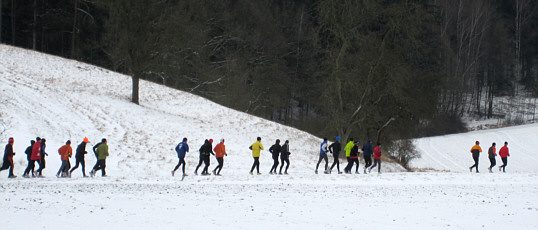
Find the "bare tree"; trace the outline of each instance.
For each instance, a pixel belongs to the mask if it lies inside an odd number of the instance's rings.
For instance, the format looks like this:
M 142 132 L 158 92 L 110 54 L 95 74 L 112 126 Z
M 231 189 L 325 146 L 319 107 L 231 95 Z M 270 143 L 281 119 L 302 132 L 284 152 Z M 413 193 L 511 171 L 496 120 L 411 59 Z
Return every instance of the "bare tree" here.
M 116 1 L 103 1 L 103 5 L 109 10 L 109 19 L 106 25 L 107 31 L 105 35 L 105 39 L 109 45 L 110 54 L 116 68 L 131 76 L 132 80 L 132 94 L 131 101 L 136 104 L 139 104 L 139 82 L 141 77 L 151 71 L 151 66 L 157 63 L 160 55 L 161 36 L 160 35 L 163 29 L 160 24 L 166 17 L 169 10 L 164 2 L 148 2 L 124 0 Z
M 79 4 L 79 0 L 74 0 L 73 20 L 72 26 L 71 37 L 71 58 L 74 58 L 75 56 L 75 51 L 77 32 L 77 20 L 78 14 L 79 8 L 78 10 Z
M 2 12 L 3 12 L 2 8 L 3 4 L 2 5 L 2 0 L 0 0 L 0 45 L 2 42 Z
M 395 124 L 403 126 L 411 124 L 410 118 L 417 110 L 430 111 L 435 101 L 433 97 L 424 97 L 431 94 L 432 85 L 426 85 L 432 75 L 424 71 L 424 66 L 418 66 L 415 61 L 423 58 L 423 52 L 427 52 L 428 47 L 423 47 L 416 41 L 429 32 L 419 33 L 412 28 L 421 27 L 422 19 L 431 17 L 428 12 L 423 11 L 420 4 L 410 3 L 394 3 L 384 7 L 377 2 L 363 2 L 347 1 L 337 4 L 332 1 L 320 1 L 318 18 L 320 25 L 319 37 L 324 58 L 324 76 L 327 80 L 322 82 L 325 86 L 320 89 L 323 107 L 329 118 L 328 124 L 345 140 L 351 135 L 365 134 L 369 137 L 382 141 L 385 131 Z M 381 22 L 376 19 L 381 18 L 387 19 Z
M 12 44 L 15 44 L 15 40 L 16 24 L 16 12 L 15 7 L 16 9 L 15 0 L 11 0 L 11 18 L 12 40 Z
M 483 45 L 486 33 L 491 24 L 491 20 L 493 9 L 488 1 L 480 0 L 472 0 L 470 1 L 460 0 L 456 2 L 448 0 L 434 1 L 442 9 L 443 21 L 440 33 L 445 45 L 446 75 L 445 81 L 448 86 L 443 93 L 442 100 L 442 107 L 444 111 L 462 115 L 466 112 L 473 110 L 479 113 L 481 109 L 480 105 L 483 88 L 479 73 L 480 61 L 484 54 L 483 49 Z

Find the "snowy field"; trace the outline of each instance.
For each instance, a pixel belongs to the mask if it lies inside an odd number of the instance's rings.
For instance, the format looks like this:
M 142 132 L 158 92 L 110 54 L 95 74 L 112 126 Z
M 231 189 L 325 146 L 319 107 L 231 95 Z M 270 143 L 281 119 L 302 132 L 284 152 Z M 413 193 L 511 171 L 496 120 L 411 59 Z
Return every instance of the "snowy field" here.
M 174 178 L 151 180 L 138 180 L 110 178 L 78 179 L 40 179 L 7 181 L 2 179 L 2 197 L 0 214 L 3 218 L 2 229 L 51 229 L 212 229 L 217 227 L 223 229 L 527 229 L 537 229 L 538 177 L 534 174 L 498 174 L 426 173 L 387 173 L 382 175 L 338 176 L 262 176 L 251 179 L 246 178 L 230 180 L 225 177 L 189 178 L 182 182 Z
M 15 138 L 15 173 L 20 178 L 8 179 L 6 171 L 0 172 L 0 229 L 207 229 L 211 228 L 232 229 L 489 229 L 538 229 L 538 172 L 536 135 L 538 126 L 532 125 L 416 140 L 423 157 L 412 163 L 413 167 L 433 169 L 425 173 L 406 173 L 399 165 L 383 163 L 383 174 L 337 175 L 313 174 L 321 138 L 221 106 L 202 98 L 141 80 L 141 106 L 130 104 L 131 81 L 129 77 L 90 65 L 21 49 L 0 45 L 0 118 L 6 129 L 0 138 L 0 145 L 4 146 L 11 135 Z M 85 136 L 91 140 L 87 150 L 102 138 L 107 138 L 111 155 L 107 160 L 107 177 L 82 178 L 80 167 L 70 179 L 54 177 L 61 163 L 56 150 L 69 138 L 75 149 Z M 499 148 L 505 140 L 510 142 L 511 152 L 507 173 L 487 173 L 485 153 L 481 159 L 480 174 L 467 172 L 472 160 L 469 151 L 475 139 L 480 140 L 484 150 L 495 140 Z M 225 139 L 227 151 L 222 177 L 192 175 L 198 159 L 197 151 L 204 139 Z M 26 165 L 24 150 L 36 136 L 47 138 L 47 168 L 43 171 L 46 178 L 25 179 L 20 177 Z M 291 165 L 287 176 L 267 175 L 272 163 L 267 150 L 277 138 L 290 141 Z M 190 152 L 186 156 L 188 176 L 181 182 L 181 177 L 171 177 L 170 172 L 178 161 L 173 149 L 183 136 L 189 138 Z M 248 175 L 253 160 L 248 147 L 258 135 L 266 149 L 262 153 L 260 169 L 263 175 Z M 88 172 L 96 161 L 90 153 L 86 158 Z M 213 157 L 211 170 L 217 165 Z
M 448 135 L 435 137 L 421 138 L 414 141 L 421 153 L 422 158 L 411 162 L 411 167 L 422 168 L 431 168 L 437 170 L 459 172 L 468 171 L 469 167 L 474 164 L 470 150 L 476 141 L 480 141 L 480 145 L 484 153 L 480 154 L 479 171 L 486 172 L 490 164 L 487 151 L 495 141 L 497 152 L 507 141 L 511 156 L 508 159 L 508 165 L 506 169 L 510 172 L 533 173 L 538 173 L 538 124 L 525 125 L 489 130 L 484 130 L 452 135 Z M 500 157 L 497 157 L 497 166 L 502 164 Z

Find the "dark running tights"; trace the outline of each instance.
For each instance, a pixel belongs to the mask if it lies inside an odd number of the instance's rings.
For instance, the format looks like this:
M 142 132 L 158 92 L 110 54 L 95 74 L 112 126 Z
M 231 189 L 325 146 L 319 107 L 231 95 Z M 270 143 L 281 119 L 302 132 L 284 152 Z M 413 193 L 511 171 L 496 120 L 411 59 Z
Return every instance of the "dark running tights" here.
M 253 171 L 255 167 L 257 169 L 257 173 L 259 173 L 259 157 L 252 157 L 254 158 L 254 162 L 250 171 L 250 172 L 254 172 Z
M 210 157 L 209 155 L 205 155 L 204 158 L 204 168 L 202 172 L 202 174 L 208 174 L 208 169 L 210 165 Z
M 496 164 L 496 159 L 494 158 L 489 158 L 490 162 L 490 168 L 489 166 L 490 169 L 494 167 Z
M 372 166 L 372 160 L 371 156 L 366 156 L 368 157 L 364 157 L 365 163 L 365 169 L 371 166 Z
M 278 157 L 278 156 L 275 158 L 273 158 L 274 162 L 274 163 L 270 171 L 270 172 L 274 172 L 276 173 L 277 168 L 279 164 Z
M 181 165 L 183 165 L 182 170 L 183 174 L 185 174 L 185 163 L 184 158 L 179 158 L 179 162 L 178 163 L 175 167 L 173 171 L 175 172 Z
M 374 159 L 374 162 L 373 166 L 371 166 L 370 170 L 376 167 L 377 165 L 378 167 L 378 172 L 380 172 L 381 168 L 381 160 L 377 159 Z
M 218 165 L 213 171 L 215 171 L 217 175 L 220 174 L 221 169 L 222 171 L 223 165 L 223 157 L 218 157 L 220 158 L 215 158 L 217 159 Z M 218 172 L 217 170 L 218 168 Z
M 285 162 L 286 164 L 285 172 L 286 174 L 289 167 L 290 163 L 289 159 L 281 159 L 281 164 L 279 173 L 282 173 L 282 169 L 284 165 Z
M 24 175 L 28 175 L 30 172 L 31 170 L 32 172 L 32 176 L 34 171 L 35 165 L 35 161 L 37 160 L 30 160 L 28 163 L 28 165 L 24 172 Z
M 106 175 L 106 170 L 105 172 L 106 164 L 106 160 L 104 159 L 100 160 L 99 159 L 96 163 L 96 164 L 93 168 L 94 172 L 99 171 L 97 170 L 102 170 L 102 174 L 103 176 Z
M 2 168 L 1 166 L 0 171 L 4 170 L 9 169 L 9 176 L 14 176 L 13 171 L 13 166 L 14 168 L 13 161 L 11 160 L 5 160 L 3 163 Z
M 353 163 L 356 164 L 356 172 L 358 172 L 359 166 L 359 159 L 357 158 L 353 158 L 355 159 L 351 159 L 352 163 L 353 166 Z M 349 170 L 350 172 L 352 169 L 352 167 L 350 167 Z
M 37 161 L 39 165 L 39 167 L 37 171 L 37 174 L 41 176 L 42 174 L 42 170 L 45 169 L 46 165 L 46 164 L 44 156 L 41 160 L 37 160 Z
M 328 168 L 328 161 L 327 154 L 320 154 L 318 162 L 316 166 L 316 171 L 317 171 L 322 160 L 325 160 L 325 165 L 324 170 L 326 171 Z
M 78 168 L 79 164 L 80 164 L 82 169 L 83 175 L 84 176 L 86 176 L 85 171 L 85 160 L 83 159 L 76 159 L 76 163 L 74 167 L 72 169 L 71 167 L 70 173 L 71 173 Z
M 474 168 L 476 169 L 476 172 L 478 172 L 479 156 L 478 154 L 473 154 L 473 159 L 475 163 L 475 164 L 470 167 L 471 171 L 473 167 Z
M 340 172 L 339 165 L 339 160 L 338 155 L 334 154 L 333 155 L 334 160 L 332 166 L 329 168 L 332 170 L 336 164 L 338 172 Z

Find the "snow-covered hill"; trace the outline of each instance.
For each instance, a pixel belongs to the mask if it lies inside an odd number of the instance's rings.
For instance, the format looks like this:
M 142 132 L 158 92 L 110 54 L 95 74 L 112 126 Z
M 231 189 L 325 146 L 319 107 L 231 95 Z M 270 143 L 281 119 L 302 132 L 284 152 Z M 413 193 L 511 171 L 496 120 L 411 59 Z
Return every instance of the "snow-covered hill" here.
M 61 163 L 57 151 L 69 138 L 75 147 L 87 136 L 92 144 L 98 143 L 102 138 L 107 138 L 111 155 L 107 161 L 109 174 L 114 176 L 151 178 L 156 177 L 168 177 L 172 168 L 177 162 L 177 156 L 173 148 L 186 136 L 191 149 L 186 159 L 189 172 L 193 171 L 193 165 L 198 163 L 198 149 L 206 139 L 214 139 L 215 144 L 224 137 L 228 155 L 225 159 L 226 166 L 222 174 L 230 176 L 247 176 L 253 161 L 248 146 L 255 142 L 257 136 L 262 137 L 262 143 L 266 149 L 260 160 L 262 173 L 267 173 L 271 166 L 272 160 L 267 150 L 277 139 L 290 141 L 291 161 L 293 165 L 290 172 L 311 174 L 314 170 L 321 139 L 304 132 L 224 107 L 203 98 L 146 81 L 140 83 L 140 106 L 130 103 L 131 83 L 130 77 L 82 63 L 21 49 L 0 45 L 0 97 L 2 101 L 3 120 L 7 127 L 4 139 L 12 135 L 15 139 L 15 150 L 22 154 L 16 156 L 17 174 L 22 174 L 21 166 L 27 164 L 23 152 L 31 140 L 38 136 L 46 138 L 49 156 L 48 169 L 44 171 L 47 176 L 54 176 Z M 391 163 L 384 171 L 403 171 L 402 167 Z M 95 158 L 90 154 L 87 158 L 92 162 Z
M 383 174 L 337 175 L 313 174 L 321 139 L 306 133 L 220 106 L 202 98 L 145 81 L 141 82 L 141 106 L 130 103 L 131 81 L 129 77 L 86 64 L 12 47 L 0 45 L 0 118 L 6 129 L 0 139 L 0 146 L 4 146 L 9 136 L 15 137 L 15 173 L 20 177 L 8 180 L 6 171 L 0 172 L 0 228 L 7 229 L 283 229 L 482 229 L 538 229 L 538 176 L 532 150 L 537 147 L 531 143 L 536 134 L 534 125 L 505 129 L 420 139 L 416 142 L 424 157 L 411 164 L 415 167 L 452 171 L 441 172 L 407 173 L 399 165 L 383 163 Z M 111 156 L 107 159 L 107 177 L 82 178 L 79 168 L 71 178 L 55 178 L 60 162 L 57 149 L 69 138 L 75 148 L 86 136 L 92 144 L 107 137 Z M 470 173 L 466 169 L 473 162 L 468 151 L 475 139 L 480 140 L 484 149 L 491 142 L 509 141 L 512 153 L 506 173 Z M 204 139 L 225 139 L 228 153 L 221 176 L 194 176 L 192 172 L 198 160 L 198 150 Z M 48 139 L 46 178 L 20 178 L 26 165 L 24 150 L 36 135 Z M 291 164 L 288 176 L 267 175 L 272 162 L 267 150 L 276 138 L 290 140 Z M 188 178 L 172 177 L 169 173 L 178 161 L 173 148 L 184 137 L 188 137 L 191 150 L 186 159 Z M 247 174 L 253 161 L 248 146 L 261 136 L 266 150 L 261 153 L 261 176 Z M 88 172 L 96 161 L 90 153 L 86 158 Z M 483 153 L 481 171 L 486 172 L 486 159 Z M 213 157 L 211 169 L 216 166 Z
M 497 129 L 476 131 L 465 133 L 434 137 L 422 138 L 416 140 L 417 150 L 421 153 L 422 157 L 411 162 L 411 167 L 440 170 L 445 171 L 461 172 L 468 171 L 469 166 L 474 164 L 470 151 L 476 140 L 479 141 L 483 152 L 480 156 L 479 168 L 483 172 L 487 172 L 487 168 L 490 164 L 487 152 L 492 143 L 495 142 L 497 151 L 507 142 L 509 147 L 510 155 L 507 169 L 512 172 L 527 172 L 538 173 L 538 124 L 524 125 Z M 501 159 L 497 157 L 497 166 L 502 164 Z

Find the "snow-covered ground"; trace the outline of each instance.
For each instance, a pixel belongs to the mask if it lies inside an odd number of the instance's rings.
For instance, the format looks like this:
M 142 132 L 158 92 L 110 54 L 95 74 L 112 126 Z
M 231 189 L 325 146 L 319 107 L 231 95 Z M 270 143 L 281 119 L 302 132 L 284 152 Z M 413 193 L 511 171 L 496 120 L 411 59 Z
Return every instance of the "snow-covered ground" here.
M 507 168 L 510 172 L 534 173 L 538 173 L 538 124 L 525 125 L 496 129 L 475 131 L 466 133 L 433 137 L 421 138 L 414 141 L 418 149 L 422 156 L 422 158 L 412 161 L 410 165 L 417 168 L 429 168 L 437 170 L 442 170 L 458 172 L 459 171 L 468 171 L 469 166 L 474 164 L 470 151 L 471 148 L 478 140 L 483 151 L 480 156 L 479 167 L 482 172 L 486 172 L 490 164 L 487 153 L 493 142 L 495 142 L 497 151 L 507 142 L 509 147 L 510 155 Z M 501 159 L 497 157 L 497 166 L 502 164 Z
M 415 167 L 429 168 L 451 172 L 405 173 L 399 165 L 383 163 L 383 174 L 337 175 L 313 174 L 321 138 L 306 133 L 226 108 L 194 95 L 141 80 L 140 106 L 130 103 L 131 81 L 129 77 L 90 65 L 21 49 L 0 45 L 0 118 L 6 129 L 0 138 L 2 148 L 10 135 L 15 138 L 15 172 L 20 178 L 7 179 L 7 171 L 0 172 L 0 225 L 3 229 L 206 229 L 218 227 L 224 229 L 401 229 L 409 228 L 428 229 L 450 228 L 457 229 L 507 228 L 536 229 L 538 225 L 538 184 L 537 163 L 532 161 L 534 145 L 530 143 L 536 136 L 535 126 L 522 126 L 520 131 L 493 130 L 418 140 L 418 147 L 424 157 L 411 164 Z M 57 149 L 69 138 L 75 147 L 87 136 L 92 145 L 107 137 L 111 156 L 107 160 L 107 177 L 82 178 L 80 167 L 69 180 L 54 177 L 60 165 Z M 469 173 L 467 169 L 472 160 L 468 151 L 475 139 L 480 140 L 484 150 L 488 142 L 509 140 L 512 154 L 506 173 L 486 173 L 486 158 L 482 158 L 481 174 Z M 217 141 L 224 137 L 228 154 L 221 177 L 192 175 L 198 159 L 197 151 L 205 138 Z M 44 171 L 46 178 L 25 179 L 20 177 L 26 165 L 24 150 L 36 136 L 47 138 L 47 167 Z M 267 175 L 272 163 L 267 150 L 277 138 L 290 141 L 291 165 L 287 176 Z M 187 156 L 187 178 L 171 177 L 170 172 L 178 161 L 173 148 L 184 137 L 189 138 L 190 152 Z M 265 149 L 260 160 L 262 175 L 249 175 L 252 158 L 248 146 L 261 136 Z M 86 158 L 88 172 L 96 161 L 90 153 Z M 450 162 L 445 155 L 450 152 L 457 155 Z M 435 152 L 427 146 L 437 146 Z M 212 170 L 216 162 L 212 159 Z

